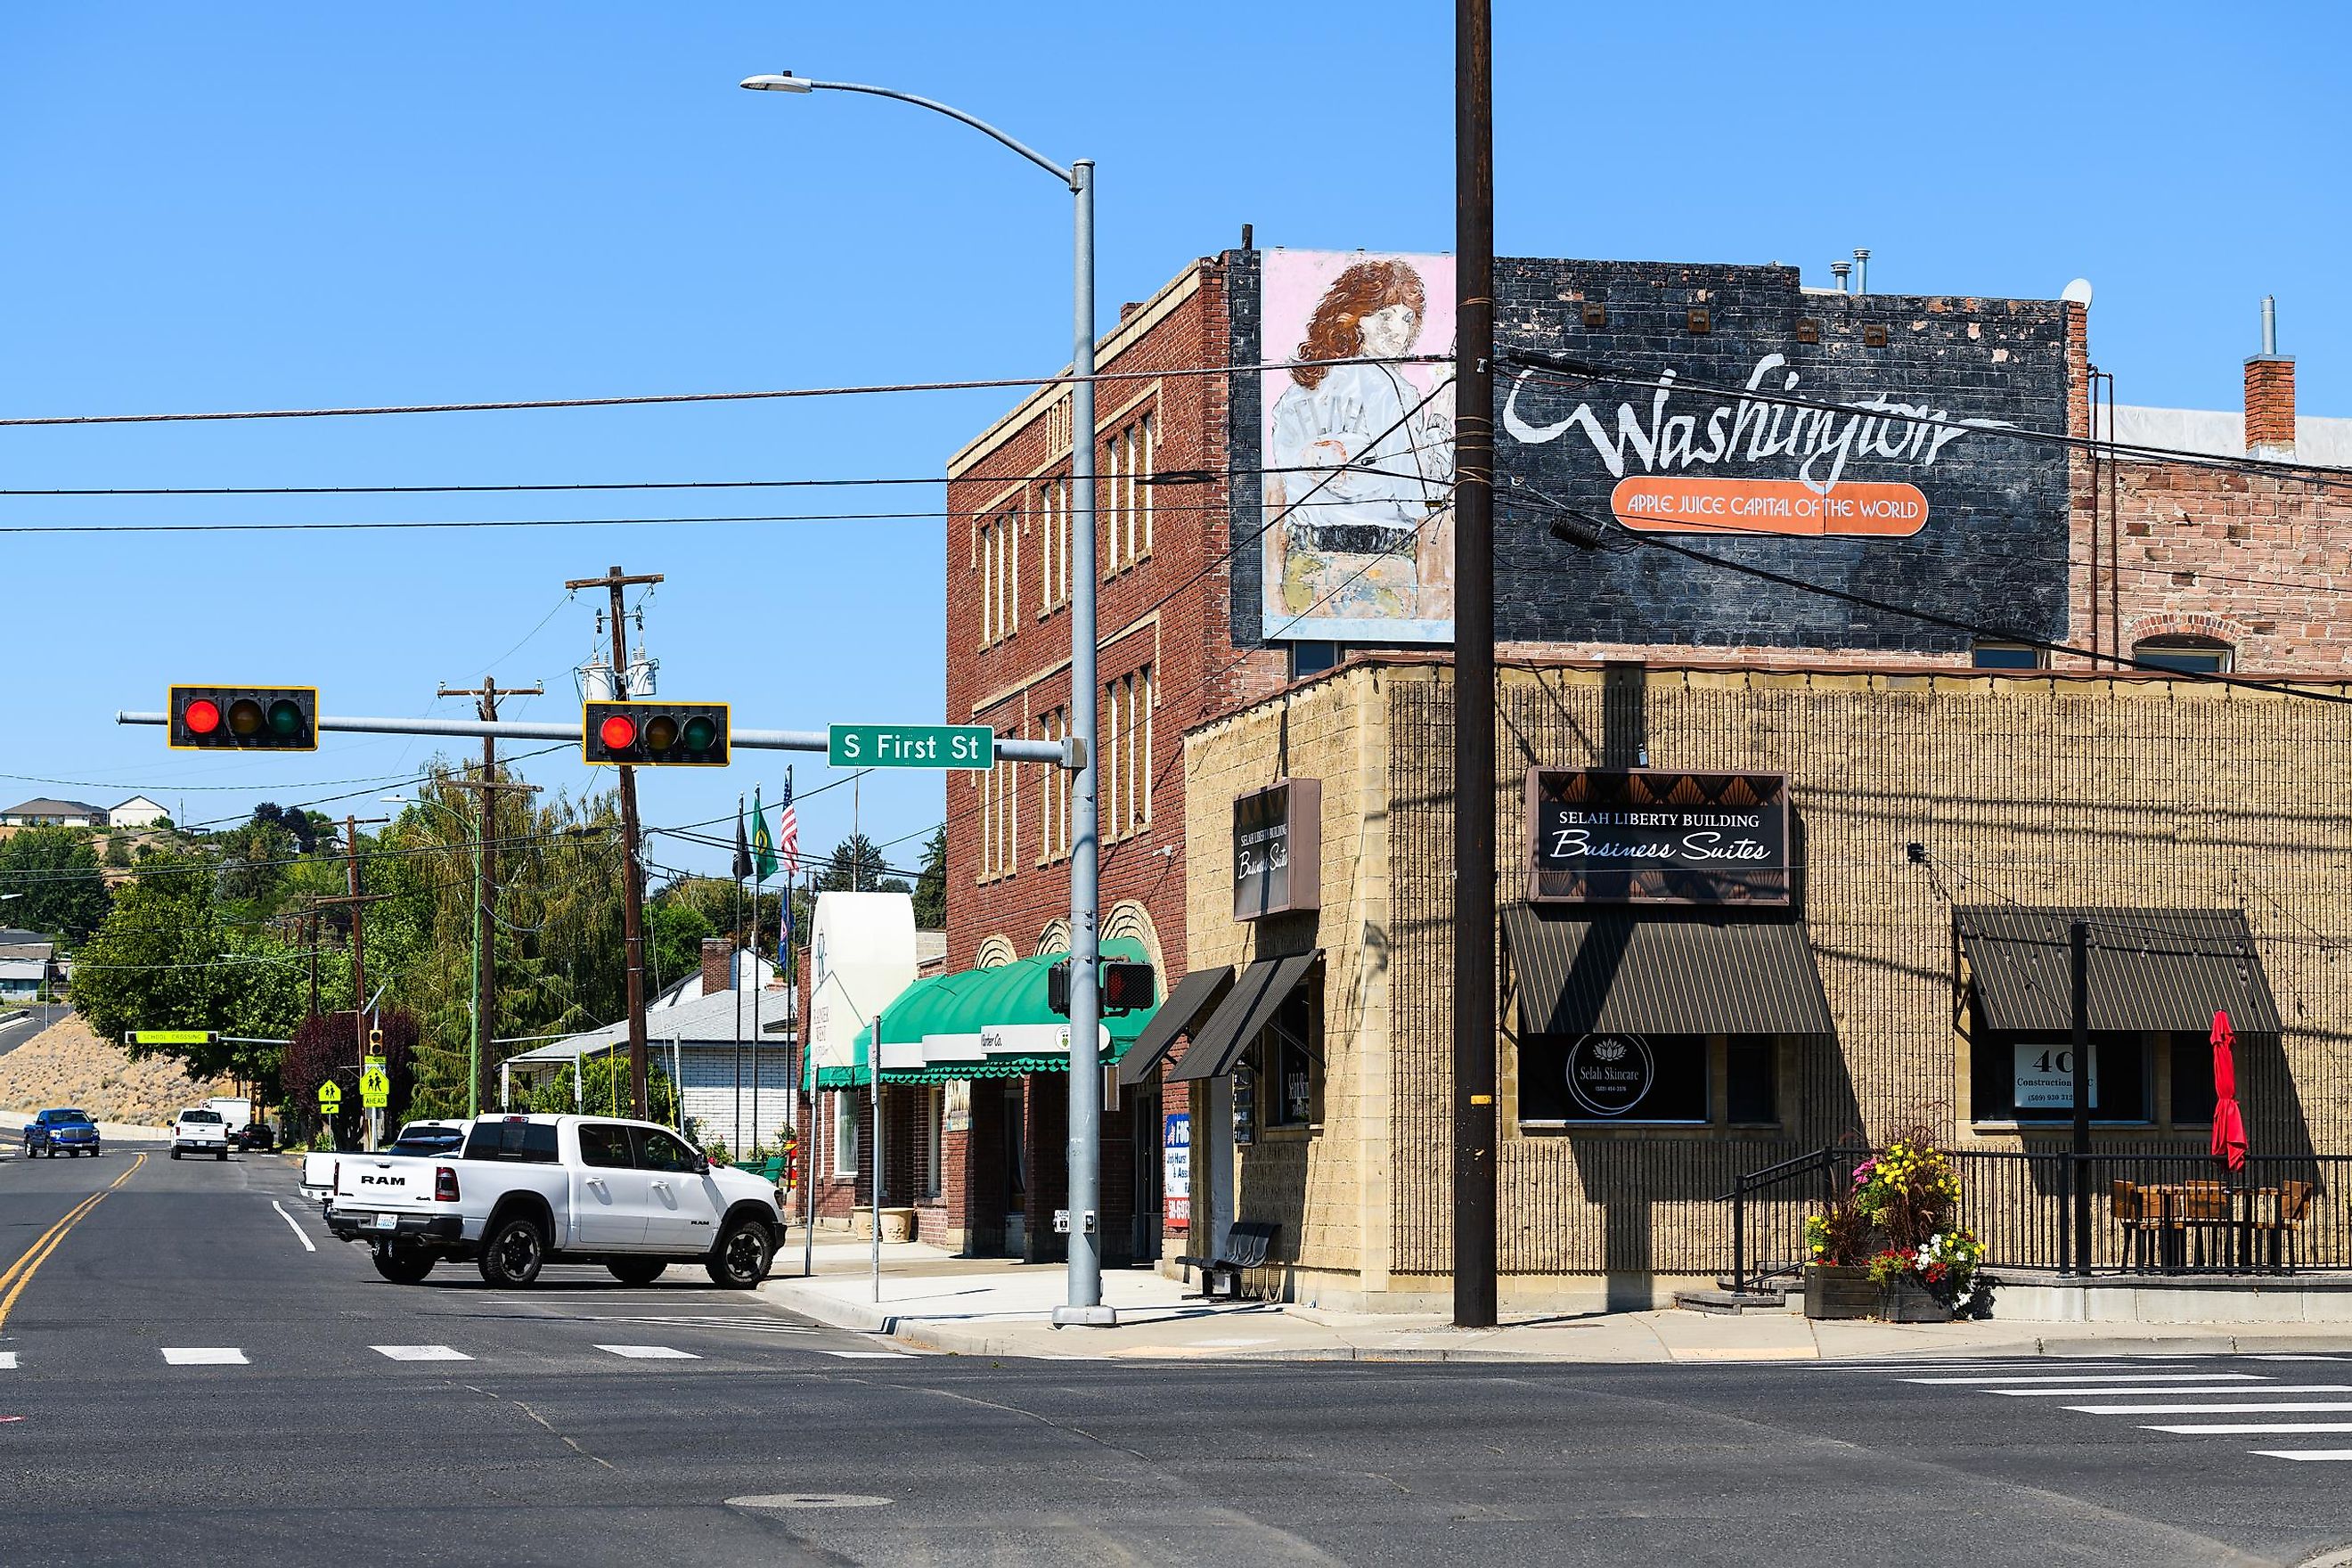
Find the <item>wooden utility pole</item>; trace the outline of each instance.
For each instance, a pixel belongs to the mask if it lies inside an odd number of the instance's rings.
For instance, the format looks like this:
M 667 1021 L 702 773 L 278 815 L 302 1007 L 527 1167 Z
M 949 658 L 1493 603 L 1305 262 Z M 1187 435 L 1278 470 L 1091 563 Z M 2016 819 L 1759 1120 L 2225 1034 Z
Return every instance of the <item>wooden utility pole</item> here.
M 1457 281 L 1455 402 L 1454 809 L 1455 813 L 1452 1075 L 1454 1079 L 1453 1322 L 1461 1327 L 1492 1327 L 1497 1321 L 1496 1016 L 1493 496 L 1494 215 L 1491 0 L 1456 0 L 1456 230 Z
M 468 1115 L 479 1115 L 488 1049 L 495 1042 L 496 1009 L 494 907 L 496 899 L 496 802 L 499 792 L 536 793 L 539 785 L 498 781 L 495 737 L 484 736 L 480 778 L 445 780 L 450 787 L 478 791 L 476 822 L 475 942 L 476 946 L 474 1017 L 469 1065 Z M 479 689 L 439 689 L 440 697 L 474 697 L 482 721 L 496 721 L 499 697 L 544 695 L 542 687 L 499 689 L 493 678 L 486 676 Z
M 624 829 L 624 913 L 625 976 L 630 1050 L 633 1116 L 643 1121 L 649 1112 L 641 876 L 639 859 L 639 828 L 633 768 L 625 764 L 618 768 Z M 609 589 L 614 692 L 616 700 L 635 697 L 627 689 L 624 592 L 627 586 L 656 584 L 664 580 L 660 574 L 627 575 L 615 564 L 602 577 L 566 582 L 568 590 L 602 587 Z

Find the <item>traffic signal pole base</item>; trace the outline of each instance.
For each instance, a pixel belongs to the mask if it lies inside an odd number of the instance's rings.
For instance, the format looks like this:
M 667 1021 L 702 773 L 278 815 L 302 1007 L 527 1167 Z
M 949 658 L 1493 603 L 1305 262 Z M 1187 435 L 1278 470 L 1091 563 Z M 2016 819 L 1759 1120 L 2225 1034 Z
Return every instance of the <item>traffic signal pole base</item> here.
M 1095 1327 L 1116 1327 L 1119 1320 L 1115 1309 L 1108 1305 L 1083 1307 L 1064 1305 L 1055 1309 L 1052 1319 L 1053 1327 L 1059 1328 L 1072 1326 Z

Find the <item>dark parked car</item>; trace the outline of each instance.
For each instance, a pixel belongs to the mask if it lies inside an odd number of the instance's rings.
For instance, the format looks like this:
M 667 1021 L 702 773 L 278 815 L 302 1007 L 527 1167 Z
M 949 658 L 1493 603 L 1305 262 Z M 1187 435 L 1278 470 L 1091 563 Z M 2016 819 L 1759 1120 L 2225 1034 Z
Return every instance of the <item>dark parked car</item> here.
M 270 1124 L 255 1120 L 233 1131 L 230 1138 L 232 1146 L 241 1150 L 272 1151 L 275 1146 L 275 1132 Z
M 100 1152 L 100 1130 L 85 1111 L 72 1108 L 57 1108 L 44 1110 L 22 1130 L 25 1156 L 46 1155 L 52 1158 L 61 1152 L 71 1155 L 89 1154 L 96 1157 Z

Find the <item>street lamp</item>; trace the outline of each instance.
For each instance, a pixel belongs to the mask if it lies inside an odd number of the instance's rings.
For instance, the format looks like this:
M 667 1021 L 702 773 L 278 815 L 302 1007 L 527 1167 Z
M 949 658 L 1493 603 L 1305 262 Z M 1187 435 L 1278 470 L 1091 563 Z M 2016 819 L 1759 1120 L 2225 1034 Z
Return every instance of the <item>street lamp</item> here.
M 445 803 L 425 797 L 388 795 L 379 798 L 385 803 L 410 805 L 431 805 L 448 814 L 468 831 L 474 839 L 475 903 L 477 917 L 468 921 L 473 933 L 472 955 L 473 983 L 469 993 L 471 1019 L 467 1107 L 467 1118 L 478 1118 L 484 1023 L 480 1004 L 483 955 L 479 913 L 484 902 L 482 832 L 480 824 L 460 814 Z
M 839 90 L 891 99 L 940 113 L 982 132 L 1065 184 L 1074 197 L 1075 234 L 1071 481 L 1075 500 L 1070 560 L 1074 583 L 1071 607 L 1071 742 L 1066 763 L 1075 773 L 1071 903 L 1070 1035 L 1068 1146 L 1069 1256 L 1066 1304 L 1055 1311 L 1055 1323 L 1110 1326 L 1118 1318 L 1101 1300 L 1098 1203 L 1101 1099 L 1099 1062 L 1098 825 L 1096 773 L 1096 653 L 1097 635 L 1094 457 L 1095 423 L 1094 164 L 1087 158 L 1063 167 L 999 129 L 952 106 L 882 87 L 798 78 L 787 72 L 751 76 L 740 83 L 744 89 L 800 94 Z

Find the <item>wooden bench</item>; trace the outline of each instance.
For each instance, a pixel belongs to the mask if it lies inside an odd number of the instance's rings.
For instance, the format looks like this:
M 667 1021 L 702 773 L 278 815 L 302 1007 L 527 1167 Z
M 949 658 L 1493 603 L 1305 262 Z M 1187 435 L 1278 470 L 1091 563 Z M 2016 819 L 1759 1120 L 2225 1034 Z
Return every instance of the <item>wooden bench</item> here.
M 1222 1280 L 1227 1300 L 1240 1300 L 1244 1272 L 1265 1267 L 1281 1227 L 1276 1223 L 1242 1221 L 1233 1224 L 1216 1257 L 1201 1260 L 1202 1300 L 1215 1300 Z

